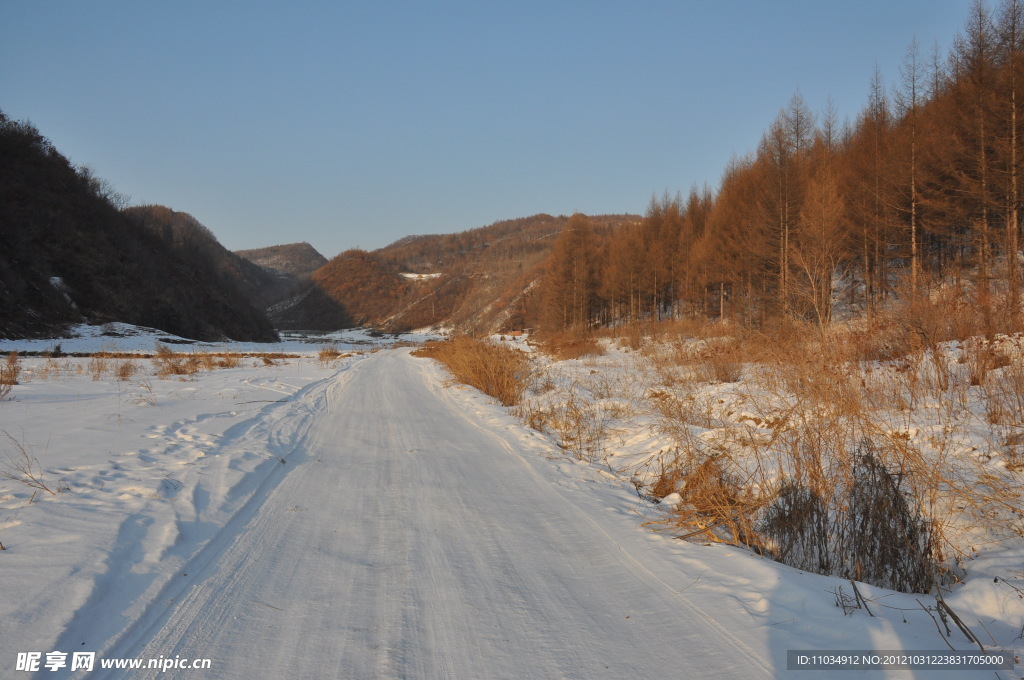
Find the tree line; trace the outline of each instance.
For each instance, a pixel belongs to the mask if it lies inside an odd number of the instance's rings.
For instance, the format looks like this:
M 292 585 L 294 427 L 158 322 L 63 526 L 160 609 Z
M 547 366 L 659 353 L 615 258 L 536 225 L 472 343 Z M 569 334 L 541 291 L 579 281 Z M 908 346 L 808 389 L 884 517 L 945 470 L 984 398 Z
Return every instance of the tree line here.
M 939 283 L 959 285 L 982 315 L 988 330 L 1005 321 L 1018 322 L 1021 298 L 1019 254 L 1020 247 L 1024 49 L 1024 0 L 1005 0 L 994 10 L 977 0 L 947 54 L 934 49 L 927 55 L 912 41 L 892 87 L 887 86 L 876 67 L 865 106 L 853 122 L 840 123 L 832 105 L 816 116 L 797 93 L 769 125 L 755 150 L 730 162 L 717 189 L 694 188 L 687 194 L 654 198 L 640 224 L 609 231 L 596 231 L 583 215 L 573 216 L 554 244 L 529 314 L 535 324 L 550 330 L 702 315 L 755 326 L 781 319 L 804 319 L 826 328 L 840 302 L 864 313 L 872 323 L 883 303 L 896 297 L 919 300 Z

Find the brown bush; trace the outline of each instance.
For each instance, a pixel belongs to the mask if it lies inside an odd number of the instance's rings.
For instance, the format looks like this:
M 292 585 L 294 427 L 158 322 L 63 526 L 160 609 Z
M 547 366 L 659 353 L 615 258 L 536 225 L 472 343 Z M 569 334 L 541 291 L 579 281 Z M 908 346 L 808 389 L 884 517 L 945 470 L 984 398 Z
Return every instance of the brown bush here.
M 199 371 L 201 362 L 199 357 L 193 353 L 188 354 L 176 353 L 165 345 L 158 342 L 152 359 L 159 377 L 164 378 L 173 375 L 192 375 Z
M 679 491 L 682 501 L 675 511 L 675 523 L 689 537 L 697 536 L 713 542 L 726 542 L 736 545 L 744 544 L 759 550 L 760 540 L 753 527 L 758 510 L 764 506 L 767 500 L 752 492 L 736 474 L 728 470 L 720 458 L 712 456 L 697 465 L 685 476 L 683 486 Z
M 328 343 L 321 345 L 317 355 L 317 362 L 322 366 L 326 366 L 336 359 L 340 358 L 342 355 L 337 344 L 335 343 Z
M 88 360 L 87 369 L 91 376 L 93 381 L 98 381 L 102 379 L 110 369 L 110 363 L 104 354 L 95 354 Z
M 653 482 L 648 486 L 647 491 L 648 495 L 654 499 L 659 500 L 679 491 L 684 475 L 683 467 L 680 463 L 678 455 L 673 461 L 667 464 L 662 460 L 660 469 Z
M 532 362 L 529 356 L 522 351 L 498 344 L 465 336 L 459 336 L 450 340 L 425 343 L 414 355 L 436 359 L 445 365 L 457 381 L 472 386 L 497 399 L 506 407 L 519 404 L 533 376 Z
M 585 332 L 579 331 L 566 331 L 546 338 L 541 343 L 541 350 L 556 360 L 565 360 L 578 359 L 589 356 L 600 356 L 604 354 L 604 348 L 596 337 Z
M 699 360 L 696 366 L 698 378 L 704 381 L 722 383 L 734 383 L 740 381 L 742 374 L 744 358 L 742 343 L 735 340 L 724 340 L 710 345 L 699 353 Z
M 117 381 L 127 381 L 135 375 L 139 368 L 133 359 L 127 358 L 129 359 L 124 359 L 117 363 L 114 370 Z
M 4 363 L 0 365 L 0 399 L 5 398 L 11 391 L 13 386 L 18 384 L 18 380 L 21 370 L 19 356 L 17 352 L 11 352 L 7 357 Z

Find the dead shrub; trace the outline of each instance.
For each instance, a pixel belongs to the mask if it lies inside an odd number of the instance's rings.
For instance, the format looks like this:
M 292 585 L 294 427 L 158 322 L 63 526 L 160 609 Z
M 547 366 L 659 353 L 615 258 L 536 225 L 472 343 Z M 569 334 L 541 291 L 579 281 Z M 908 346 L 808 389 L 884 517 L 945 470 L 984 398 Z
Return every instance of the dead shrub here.
M 997 370 L 1009 365 L 1011 361 L 1004 348 L 981 337 L 974 337 L 967 340 L 964 344 L 964 353 L 960 361 L 967 366 L 969 383 L 972 387 L 983 385 L 990 371 Z
M 684 478 L 682 487 L 679 491 L 682 500 L 674 513 L 674 524 L 684 531 L 684 537 L 697 537 L 714 542 L 726 542 L 736 545 L 744 544 L 759 550 L 760 540 L 754 529 L 754 523 L 757 512 L 767 501 L 751 490 L 736 473 L 728 471 L 721 457 L 710 456 L 694 467 Z
M 19 356 L 17 352 L 12 352 L 7 355 L 6 360 L 0 366 L 0 399 L 6 398 L 12 390 L 13 386 L 18 384 L 18 380 L 21 372 L 21 368 Z
M 93 381 L 100 381 L 110 371 L 110 364 L 107 358 L 102 354 L 96 354 L 91 357 L 87 363 L 87 369 Z
M 718 421 L 714 417 L 714 405 L 712 396 L 693 388 L 693 386 L 683 383 L 671 390 L 656 389 L 648 392 L 647 398 L 658 418 L 658 430 L 680 443 L 687 441 L 690 436 L 689 431 L 690 425 L 709 429 L 718 425 Z
M 1016 356 L 998 369 L 989 369 L 981 386 L 986 419 L 989 424 L 1002 428 L 1002 437 L 1006 443 L 1014 442 L 1007 449 L 1016 449 L 1020 441 L 1024 439 L 1024 357 Z
M 666 321 L 658 324 L 656 331 L 661 336 L 679 341 L 703 338 L 729 336 L 734 330 L 727 323 L 713 322 L 702 316 L 688 316 L 682 318 Z
M 596 337 L 582 331 L 566 331 L 549 337 L 541 342 L 541 350 L 556 360 L 569 360 L 592 356 L 600 356 L 604 354 L 604 348 Z
M 21 370 L 20 357 L 17 351 L 8 354 L 4 362 L 0 366 L 0 385 L 6 385 L 10 386 L 17 385 Z
M 37 491 L 42 490 L 54 496 L 65 488 L 61 485 L 54 486 L 46 483 L 43 478 L 43 474 L 37 458 L 30 453 L 26 445 L 21 442 L 5 430 L 0 429 L 0 433 L 14 449 L 14 453 L 7 452 L 7 460 L 0 472 L 0 477 L 14 481 L 34 490 L 32 496 L 33 500 Z
M 522 400 L 516 407 L 514 411 L 514 415 L 529 427 L 539 432 L 544 432 L 551 417 L 551 411 L 550 407 L 540 406 L 527 400 Z
M 838 361 L 826 352 L 806 352 L 797 357 L 790 357 L 788 361 L 761 363 L 753 373 L 745 390 L 747 402 L 761 412 L 761 421 L 790 421 L 793 415 L 805 414 L 809 418 L 852 416 L 863 412 L 863 394 L 859 387 L 861 381 L 855 371 L 855 367 Z
M 637 322 L 630 323 L 596 331 L 600 336 L 605 337 L 612 338 L 621 349 L 637 351 L 643 348 L 646 340 L 652 329 L 651 323 Z
M 881 452 L 870 440 L 864 439 L 849 456 L 853 459 L 851 474 L 827 480 L 801 482 L 786 478 L 756 524 L 767 553 L 776 560 L 803 570 L 852 579 L 904 592 L 930 592 L 941 570 L 937 541 L 932 522 L 922 516 L 920 504 L 910 488 L 904 488 L 908 472 L 894 470 L 883 462 Z
M 152 360 L 156 368 L 158 377 L 165 378 L 172 375 L 182 376 L 195 374 L 199 370 L 201 363 L 200 357 L 194 353 L 184 354 L 174 352 L 164 344 L 157 342 Z
M 121 382 L 128 381 L 138 372 L 139 368 L 133 359 L 127 358 L 115 363 L 114 374 L 117 380 Z
M 134 383 L 138 390 L 130 395 L 129 403 L 139 406 L 157 406 L 157 401 L 156 396 L 153 390 L 150 380 L 140 380 Z
M 891 311 L 893 315 L 921 335 L 926 344 L 933 344 L 954 340 L 962 340 L 978 333 L 979 329 L 984 327 L 979 308 L 961 286 L 935 286 L 927 295 L 921 294 L 915 299 L 909 290 L 901 291 L 900 300 Z
M 412 353 L 416 356 L 432 358 L 444 364 L 458 382 L 472 386 L 497 399 L 505 406 L 512 406 L 520 403 L 533 375 L 532 361 L 526 353 L 503 345 L 465 336 L 459 336 L 450 340 L 425 343 L 421 348 Z
M 743 364 L 743 357 L 741 343 L 734 339 L 725 339 L 711 343 L 697 352 L 693 366 L 696 378 L 702 382 L 717 383 L 734 383 L 739 382 L 742 376 Z
M 607 433 L 609 417 L 601 403 L 592 399 L 575 389 L 571 389 L 565 396 L 547 410 L 543 428 L 537 428 L 543 431 L 552 431 L 557 435 L 559 446 L 573 455 L 579 460 L 593 460 L 599 457 L 603 450 Z
M 659 471 L 655 476 L 653 481 L 647 487 L 647 495 L 655 500 L 660 500 L 680 490 L 682 481 L 684 477 L 684 467 L 678 454 L 667 464 L 663 459 L 659 461 Z
M 873 444 L 865 439 L 858 448 L 847 512 L 838 518 L 837 534 L 846 537 L 846 545 L 837 550 L 843 561 L 842 568 L 846 577 L 904 592 L 929 592 L 934 584 L 938 568 L 938 550 L 929 522 L 923 518 L 915 500 L 902 488 L 905 474 L 890 469 L 879 458 Z
M 837 338 L 849 359 L 855 361 L 889 361 L 920 350 L 922 343 L 920 335 L 906 323 L 894 320 L 885 320 L 871 330 L 850 332 L 842 335 Z
M 324 367 L 328 366 L 335 360 L 343 356 L 337 344 L 338 343 L 324 343 L 320 348 L 317 354 L 317 362 L 319 366 Z
M 760 520 L 758 528 L 773 559 L 802 570 L 825 574 L 830 573 L 832 558 L 829 544 L 830 530 L 829 513 L 825 503 L 814 491 L 787 478 L 779 488 L 773 501 L 765 510 Z
M 52 357 L 48 357 L 41 367 L 37 368 L 34 374 L 44 380 L 48 379 L 61 380 L 65 380 L 75 373 L 76 367 L 80 370 L 81 364 L 73 365 L 69 359 L 58 360 Z
M 686 378 L 706 383 L 738 383 L 742 377 L 746 349 L 742 340 L 730 337 L 719 337 L 706 340 L 682 340 L 666 343 L 653 343 L 644 348 L 644 353 L 663 384 L 670 386 Z M 679 368 L 686 369 L 681 375 Z
M 216 367 L 228 369 L 237 367 L 240 365 L 241 355 L 236 353 L 227 353 L 219 355 L 218 359 L 215 363 Z

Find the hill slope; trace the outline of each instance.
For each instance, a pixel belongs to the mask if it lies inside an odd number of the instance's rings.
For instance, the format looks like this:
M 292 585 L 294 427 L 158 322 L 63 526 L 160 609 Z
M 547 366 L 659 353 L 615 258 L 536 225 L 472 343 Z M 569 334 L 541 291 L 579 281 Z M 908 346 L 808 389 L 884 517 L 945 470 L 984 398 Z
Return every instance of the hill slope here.
M 566 227 L 569 217 L 541 214 L 530 217 L 497 222 L 489 226 L 447 235 L 409 236 L 374 252 L 346 251 L 316 271 L 311 278 L 313 287 L 283 315 L 274 315 L 279 328 L 334 329 L 352 325 L 370 325 L 396 332 L 437 325 L 454 326 L 473 331 L 483 331 L 522 327 L 527 293 L 541 274 L 541 266 L 550 253 L 554 238 Z M 640 220 L 631 214 L 590 217 L 594 230 L 609 231 Z
M 309 274 L 326 264 L 329 260 L 307 242 L 290 244 L 273 246 L 263 248 L 235 251 L 236 254 L 261 267 L 282 276 L 297 279 Z
M 207 259 L 191 260 L 192 251 L 146 227 L 138 212 L 121 212 L 113 203 L 110 189 L 88 171 L 76 169 L 32 125 L 12 121 L 0 111 L 0 337 L 51 336 L 70 323 L 118 321 L 153 327 L 186 337 L 206 340 L 223 339 L 271 341 L 277 337 L 267 318 L 247 301 L 235 284 L 215 271 Z M 209 242 L 217 241 L 207 232 Z

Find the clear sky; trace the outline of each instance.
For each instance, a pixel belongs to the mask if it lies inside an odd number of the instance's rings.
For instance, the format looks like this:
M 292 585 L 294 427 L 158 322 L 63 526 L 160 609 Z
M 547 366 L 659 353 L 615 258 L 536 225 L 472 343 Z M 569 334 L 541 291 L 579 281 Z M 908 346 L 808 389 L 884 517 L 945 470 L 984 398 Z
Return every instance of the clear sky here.
M 819 113 L 830 95 L 842 121 L 861 112 L 876 63 L 889 85 L 897 83 L 902 58 L 915 36 L 927 57 L 937 43 L 944 53 L 967 19 L 969 0 L 863 0 L 851 2 L 759 0 L 391 1 L 298 1 L 0 0 L 0 108 L 11 118 L 32 121 L 74 164 L 90 166 L 134 203 L 158 203 L 192 214 L 232 250 L 307 240 L 329 258 L 350 247 L 374 249 L 409 234 L 456 232 L 535 213 L 643 213 L 651 197 L 708 183 L 714 188 L 731 156 L 748 153 L 796 90 Z

